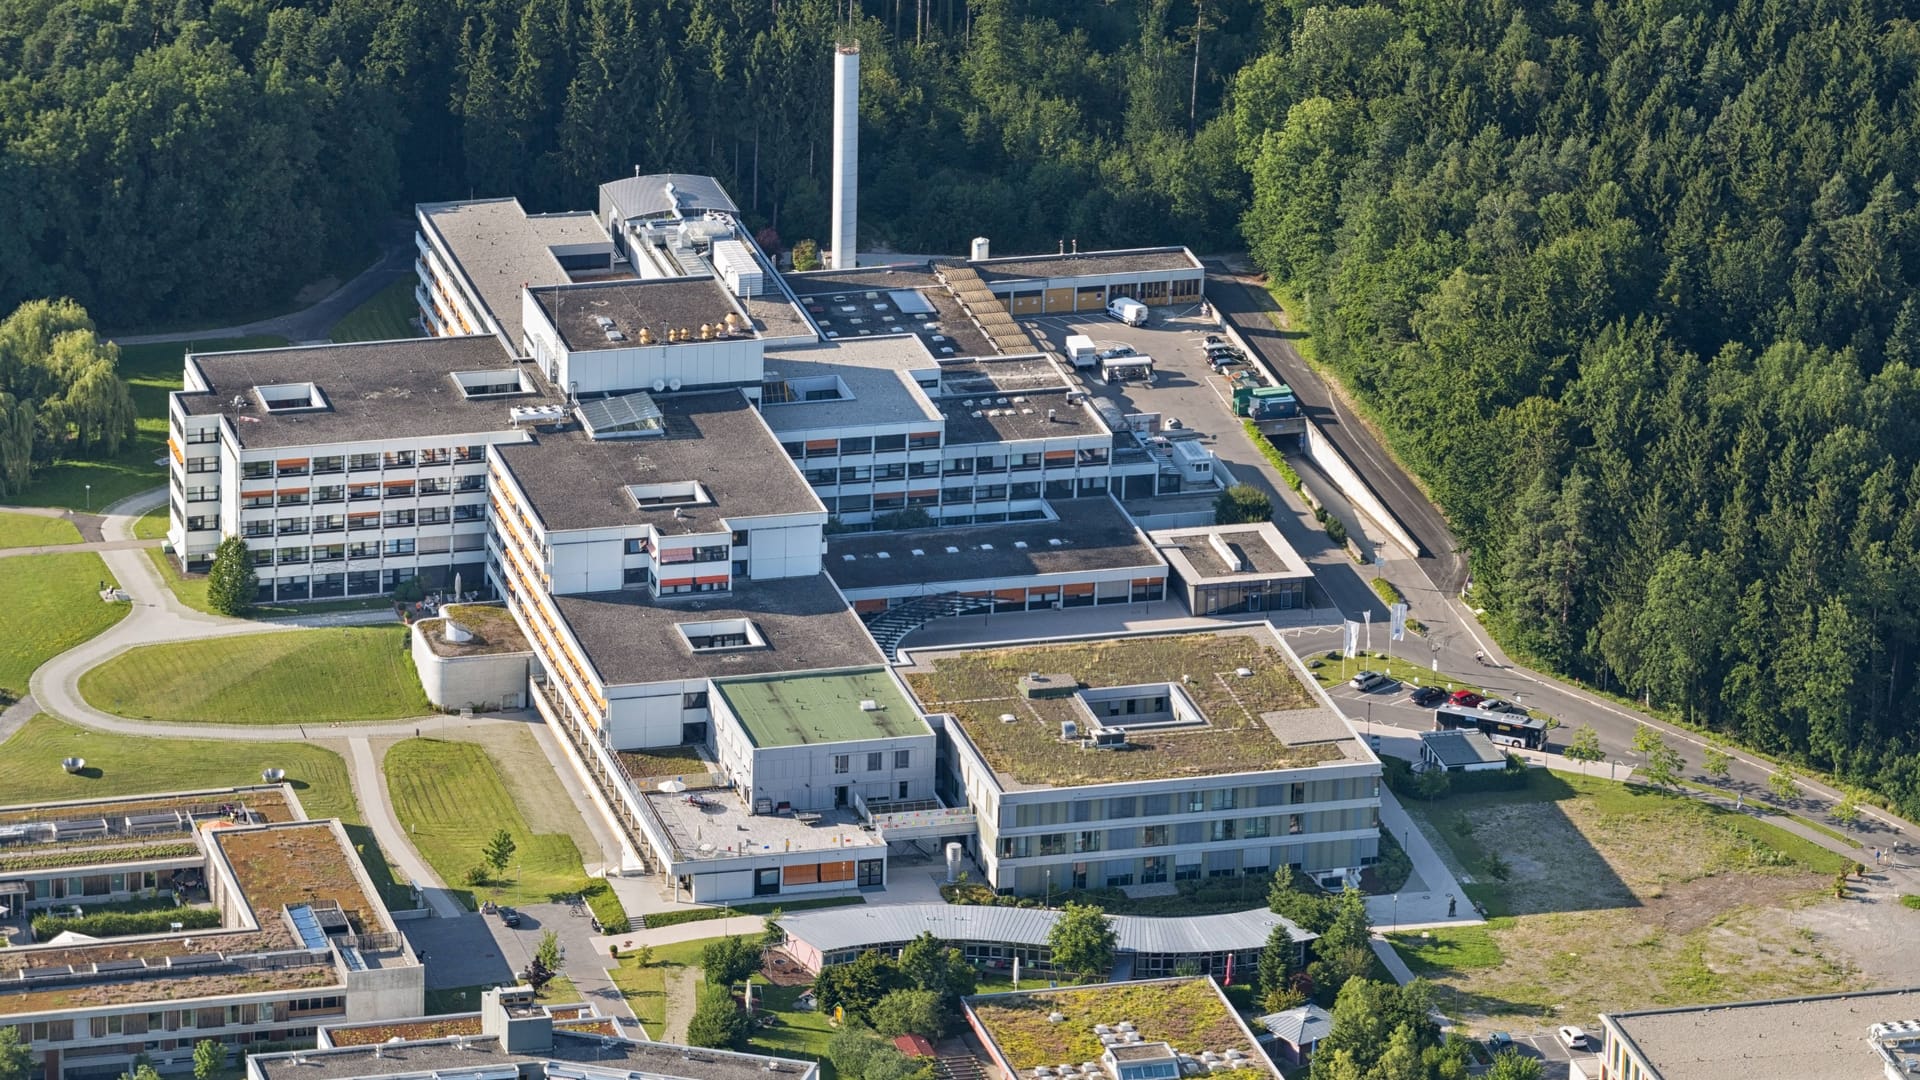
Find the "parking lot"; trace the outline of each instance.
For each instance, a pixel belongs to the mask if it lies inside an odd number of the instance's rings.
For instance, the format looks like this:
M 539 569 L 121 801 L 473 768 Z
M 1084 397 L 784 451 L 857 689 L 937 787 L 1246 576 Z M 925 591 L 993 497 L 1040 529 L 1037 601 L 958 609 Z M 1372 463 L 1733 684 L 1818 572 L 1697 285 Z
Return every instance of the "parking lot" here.
M 1540 1060 L 1544 1067 L 1543 1080 L 1565 1080 L 1570 1074 L 1570 1066 L 1576 1058 L 1580 1060 L 1583 1073 L 1589 1078 L 1599 1077 L 1598 1059 L 1592 1052 L 1573 1052 L 1562 1045 L 1551 1030 L 1532 1033 L 1512 1033 L 1512 1046 L 1523 1054 Z
M 1205 433 L 1209 442 L 1226 427 L 1239 427 L 1232 413 L 1226 378 L 1212 374 L 1199 345 L 1208 332 L 1218 332 L 1214 321 L 1200 317 L 1197 305 L 1153 308 L 1153 321 L 1146 327 L 1132 327 L 1094 311 L 1068 316 L 1047 316 L 1022 319 L 1022 325 L 1063 357 L 1065 337 L 1081 333 L 1093 339 L 1100 350 L 1123 344 L 1154 359 L 1155 375 L 1150 385 L 1138 381 L 1109 385 L 1100 376 L 1098 368 L 1080 369 L 1082 387 L 1097 397 L 1113 401 L 1126 413 L 1159 412 L 1166 419 L 1179 419 L 1184 426 Z

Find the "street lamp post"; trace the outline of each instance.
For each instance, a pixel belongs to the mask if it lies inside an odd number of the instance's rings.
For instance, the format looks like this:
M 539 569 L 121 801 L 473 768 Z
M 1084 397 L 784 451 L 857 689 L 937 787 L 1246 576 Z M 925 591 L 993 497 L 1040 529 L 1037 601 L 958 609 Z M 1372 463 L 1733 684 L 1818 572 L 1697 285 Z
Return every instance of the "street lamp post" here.
M 83 484 L 86 494 L 86 508 L 90 513 L 91 505 L 91 483 Z
M 1617 759 L 1611 760 L 1610 780 L 1617 780 L 1617 771 L 1622 763 Z
M 1392 895 L 1392 921 L 1394 929 L 1397 930 L 1397 905 L 1398 895 L 1396 893 Z

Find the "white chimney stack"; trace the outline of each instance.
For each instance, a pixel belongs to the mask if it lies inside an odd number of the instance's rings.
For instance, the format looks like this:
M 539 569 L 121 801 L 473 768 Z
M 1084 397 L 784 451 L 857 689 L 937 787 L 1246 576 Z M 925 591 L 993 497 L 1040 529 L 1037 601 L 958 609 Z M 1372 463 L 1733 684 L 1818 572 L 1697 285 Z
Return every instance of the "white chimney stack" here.
M 971 252 L 971 260 L 976 262 L 985 261 L 990 258 L 990 242 L 988 237 L 977 237 L 972 240 Z
M 831 246 L 832 264 L 835 269 L 848 269 L 857 265 L 857 245 L 859 46 L 855 43 L 837 47 L 834 63 L 834 147 L 833 152 Z

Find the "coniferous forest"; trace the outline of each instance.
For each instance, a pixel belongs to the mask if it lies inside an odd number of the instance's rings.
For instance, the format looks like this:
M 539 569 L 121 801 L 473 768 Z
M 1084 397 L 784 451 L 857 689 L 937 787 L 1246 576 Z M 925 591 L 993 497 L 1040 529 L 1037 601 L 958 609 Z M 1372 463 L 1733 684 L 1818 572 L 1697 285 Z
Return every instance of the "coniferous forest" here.
M 1204 252 L 1244 249 L 1298 300 L 1323 360 L 1339 374 L 1448 512 L 1472 557 L 1476 603 L 1521 655 L 1880 791 L 1920 813 L 1920 298 L 1920 23 L 1896 0 L 807 0 L 0 0 L 0 311 L 31 297 L 71 295 L 109 327 L 210 316 L 267 303 L 368 253 L 375 232 L 415 201 L 515 193 L 531 211 L 591 206 L 597 183 L 640 170 L 713 173 L 783 246 L 825 233 L 832 42 L 858 38 L 863 50 L 861 239 L 868 249 L 952 253 L 984 234 L 1002 251 L 1180 242 Z

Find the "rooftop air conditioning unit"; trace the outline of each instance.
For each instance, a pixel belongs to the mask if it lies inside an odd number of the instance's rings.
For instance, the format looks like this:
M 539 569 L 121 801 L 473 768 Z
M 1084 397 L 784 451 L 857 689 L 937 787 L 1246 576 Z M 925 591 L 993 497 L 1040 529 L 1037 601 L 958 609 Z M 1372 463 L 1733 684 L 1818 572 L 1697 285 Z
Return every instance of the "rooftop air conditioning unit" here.
M 859 708 L 866 712 L 877 711 L 881 708 L 876 700 L 870 699 L 864 699 L 859 702 Z

